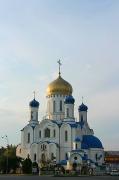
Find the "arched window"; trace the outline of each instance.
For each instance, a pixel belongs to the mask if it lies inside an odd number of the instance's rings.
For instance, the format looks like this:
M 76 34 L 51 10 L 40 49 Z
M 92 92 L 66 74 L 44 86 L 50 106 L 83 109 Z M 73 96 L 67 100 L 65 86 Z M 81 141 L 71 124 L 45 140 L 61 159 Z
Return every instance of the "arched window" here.
M 51 160 L 54 160 L 54 153 L 51 153 Z
M 53 101 L 53 112 L 56 112 L 56 103 L 57 102 Z
M 78 146 L 77 147 L 77 142 L 76 145 L 76 150 Z
M 98 154 L 96 152 L 95 156 L 96 162 L 98 159 Z
M 21 155 L 21 149 L 20 147 L 19 152 Z
M 81 121 L 83 121 L 83 115 L 81 115 Z
M 60 101 L 60 111 L 62 111 L 62 101 Z
M 49 139 L 50 135 L 50 129 L 48 128 L 46 128 L 44 133 L 44 137 L 47 138 L 48 137 Z
M 44 161 L 46 160 L 44 152 L 41 156 L 41 160 Z
M 56 132 L 54 128 L 53 133 L 53 137 L 57 136 L 56 135 Z
M 65 159 L 68 160 L 68 154 L 66 152 L 65 157 Z
M 28 143 L 30 143 L 30 133 L 28 133 L 27 140 Z
M 41 129 L 39 132 L 39 138 L 41 138 Z
M 69 117 L 69 108 L 67 108 L 67 117 Z
M 34 155 L 34 161 L 36 161 L 36 152 Z
M 65 131 L 65 142 L 69 141 L 68 140 L 68 133 L 69 132 Z

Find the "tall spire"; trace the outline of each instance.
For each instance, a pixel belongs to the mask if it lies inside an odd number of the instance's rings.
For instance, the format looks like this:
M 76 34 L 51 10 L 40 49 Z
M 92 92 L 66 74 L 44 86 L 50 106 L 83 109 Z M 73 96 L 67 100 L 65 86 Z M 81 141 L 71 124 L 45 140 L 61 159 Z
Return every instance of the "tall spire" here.
M 82 105 L 83 103 L 84 97 L 82 95 Z
M 61 65 L 61 61 L 60 58 L 57 62 L 59 65 L 59 77 L 61 74 L 61 70 L 60 72 L 61 68 L 60 68 L 62 64 Z

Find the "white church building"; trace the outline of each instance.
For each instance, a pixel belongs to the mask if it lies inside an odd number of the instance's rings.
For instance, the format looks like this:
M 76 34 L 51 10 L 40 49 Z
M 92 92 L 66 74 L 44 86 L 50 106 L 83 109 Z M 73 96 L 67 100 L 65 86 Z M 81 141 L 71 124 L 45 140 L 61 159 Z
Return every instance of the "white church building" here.
M 29 103 L 30 111 L 30 120 L 28 124 L 21 130 L 21 143 L 17 146 L 16 155 L 24 159 L 28 157 L 34 162 L 35 161 L 40 165 L 42 161 L 56 161 L 56 163 L 61 164 L 67 166 L 71 165 L 75 162 L 80 164 L 87 163 L 92 163 L 100 165 L 104 164 L 104 149 L 101 142 L 94 134 L 93 129 L 90 129 L 87 119 L 87 115 L 88 107 L 82 102 L 78 109 L 79 115 L 79 119 L 77 120 L 75 119 L 74 112 L 75 100 L 73 96 L 72 97 L 73 90 L 72 86 L 65 80 L 61 77 L 60 68 L 60 61 L 59 63 L 59 73 L 58 78 L 49 84 L 47 88 L 47 96 L 46 94 L 47 107 L 46 114 L 44 119 L 39 121 L 38 116 L 39 106 L 39 102 L 35 98 Z

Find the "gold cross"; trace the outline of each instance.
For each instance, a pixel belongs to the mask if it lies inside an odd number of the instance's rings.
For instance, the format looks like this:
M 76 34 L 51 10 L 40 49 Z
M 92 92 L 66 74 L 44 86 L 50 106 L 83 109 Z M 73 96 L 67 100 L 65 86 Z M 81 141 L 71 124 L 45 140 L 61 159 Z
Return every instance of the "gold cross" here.
M 61 65 L 61 61 L 60 58 L 57 62 L 59 65 L 59 77 L 61 74 L 60 68 L 62 64 Z

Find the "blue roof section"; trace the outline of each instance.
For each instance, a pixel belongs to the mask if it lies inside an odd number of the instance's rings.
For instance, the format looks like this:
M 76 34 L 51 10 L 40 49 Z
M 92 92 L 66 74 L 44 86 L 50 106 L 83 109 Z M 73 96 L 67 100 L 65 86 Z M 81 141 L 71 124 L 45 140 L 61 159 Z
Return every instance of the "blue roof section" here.
M 66 96 L 65 100 L 64 98 L 64 103 L 67 104 L 74 104 L 75 100 L 72 95 L 68 95 L 70 96 Z
M 77 123 L 74 121 L 61 121 L 57 120 L 53 120 L 51 121 L 59 126 L 64 125 L 62 124 L 67 124 L 71 126 L 71 128 L 77 128 Z
M 31 107 L 39 107 L 39 102 L 34 99 L 29 103 L 30 108 Z
M 67 125 L 68 123 L 71 127 L 72 128 L 77 128 L 77 124 L 76 123 L 72 123 L 68 122 L 70 123 L 67 122 Z
M 59 164 L 63 165 L 67 165 L 67 160 L 61 160 Z
M 81 142 L 80 136 L 79 138 L 78 136 L 75 138 L 75 142 Z
M 85 148 L 87 149 L 87 147 L 90 148 L 99 148 L 103 149 L 103 147 L 101 141 L 96 137 L 92 135 L 83 135 L 82 144 L 82 149 L 86 149 Z
M 81 149 L 89 149 L 88 145 L 82 142 L 81 145 Z
M 78 109 L 80 113 L 80 111 L 86 111 L 87 113 L 88 107 L 82 103 L 79 107 Z
M 57 145 L 58 147 L 59 145 L 59 144 L 55 142 L 51 141 L 40 141 L 39 143 L 38 141 L 38 145 L 40 143 L 44 143 L 51 144 L 52 143 Z

